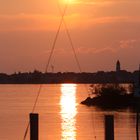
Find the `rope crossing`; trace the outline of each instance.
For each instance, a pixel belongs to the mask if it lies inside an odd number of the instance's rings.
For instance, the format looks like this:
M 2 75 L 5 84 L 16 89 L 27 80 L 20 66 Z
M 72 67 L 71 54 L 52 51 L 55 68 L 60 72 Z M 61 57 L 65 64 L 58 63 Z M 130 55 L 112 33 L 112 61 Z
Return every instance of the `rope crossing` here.
M 72 48 L 73 54 L 76 61 L 76 63 L 80 72 L 82 73 L 82 71 L 77 55 L 74 47 L 74 43 L 73 42 L 69 31 L 66 23 L 64 18 L 69 4 L 69 0 L 67 0 L 65 4 L 65 6 L 63 12 L 62 11 L 59 4 L 58 5 L 58 6 L 61 16 L 60 22 L 56 33 L 52 44 L 50 54 L 48 59 L 47 64 L 45 68 L 45 73 L 49 72 L 48 71 L 48 69 L 50 65 L 51 59 L 53 55 L 54 51 L 57 41 L 62 25 L 63 24 L 64 24 L 67 36 L 68 36 L 69 41 Z M 36 98 L 35 99 L 35 103 L 34 101 L 33 107 L 31 113 L 34 113 L 35 109 L 36 108 L 39 97 L 40 96 L 43 85 L 41 84 L 40 84 L 37 94 Z M 30 124 L 28 121 L 27 126 L 24 133 L 23 140 L 26 140 L 29 129 Z M 87 91 L 89 92 L 86 86 L 85 86 Z M 95 130 L 95 128 L 92 129 Z M 96 140 L 96 135 L 95 138 Z
M 77 56 L 76 53 L 74 46 L 74 44 L 72 40 L 72 38 L 69 31 L 66 23 L 64 17 L 63 19 L 63 23 L 65 27 L 66 33 L 68 37 L 70 44 L 71 45 L 74 56 L 74 57 L 76 61 L 76 63 L 80 72 L 82 72 L 82 70 Z M 58 2 L 58 6 L 61 16 L 63 16 L 62 10 L 61 9 L 59 4 Z
M 77 65 L 80 72 L 81 73 L 82 73 L 82 69 L 79 62 L 75 49 L 73 41 L 69 31 L 66 23 L 64 17 L 63 19 L 63 23 L 65 27 L 66 32 L 71 46 L 72 47 L 72 51 L 73 51 L 76 62 Z M 92 129 L 95 134 L 94 135 L 94 139 L 96 140 L 97 138 L 95 128 L 94 116 L 94 112 L 92 112 L 91 116 L 92 114 L 92 119 L 91 117 L 92 121 L 93 125 L 92 123 Z M 58 2 L 58 7 L 61 15 L 63 15 L 61 8 Z M 87 87 L 88 86 L 84 84 L 85 88 L 89 95 L 90 95 L 90 93 Z

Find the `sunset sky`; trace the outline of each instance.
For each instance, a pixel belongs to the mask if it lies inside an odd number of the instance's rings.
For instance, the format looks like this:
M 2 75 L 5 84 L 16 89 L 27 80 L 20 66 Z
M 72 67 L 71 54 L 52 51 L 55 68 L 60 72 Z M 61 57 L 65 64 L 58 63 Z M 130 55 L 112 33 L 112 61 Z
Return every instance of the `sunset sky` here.
M 68 7 L 65 17 L 65 21 L 69 30 L 80 63 L 83 71 L 90 72 L 95 72 L 101 70 L 108 71 L 115 70 L 115 64 L 118 58 L 121 62 L 122 69 L 127 69 L 129 72 L 137 69 L 140 62 L 140 0 L 71 0 Z M 44 71 L 52 45 L 53 41 L 61 19 L 59 5 L 63 10 L 66 0 L 0 0 L 0 72 L 11 73 L 21 71 L 23 72 L 36 70 Z M 67 72 L 71 71 L 78 72 L 78 71 L 73 54 L 65 29 L 63 24 L 56 46 L 54 54 L 50 64 L 54 66 L 55 72 L 61 71 L 63 72 Z

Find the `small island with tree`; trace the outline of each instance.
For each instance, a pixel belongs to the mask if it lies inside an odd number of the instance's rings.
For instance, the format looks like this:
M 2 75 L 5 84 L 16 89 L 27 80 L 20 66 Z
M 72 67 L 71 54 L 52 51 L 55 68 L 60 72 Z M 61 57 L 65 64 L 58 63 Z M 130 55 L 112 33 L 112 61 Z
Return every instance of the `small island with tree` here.
M 120 108 L 127 107 L 136 107 L 140 108 L 140 66 L 139 64 L 139 69 L 137 79 L 137 81 L 130 85 L 128 89 L 130 91 L 128 92 L 125 87 L 118 83 L 101 84 L 97 85 L 91 84 L 90 86 L 90 90 L 92 97 L 90 96 L 86 99 L 80 103 L 82 104 L 90 106 L 94 106 L 94 105 L 107 108 L 109 107 L 113 108 L 117 108 L 122 107 Z M 117 71 L 120 71 L 120 64 L 118 60 L 117 65 Z
M 90 85 L 90 88 L 91 94 L 93 97 L 90 96 L 85 100 L 80 103 L 86 105 L 90 106 L 94 106 L 94 105 L 102 107 L 112 107 L 110 108 L 122 107 L 135 106 L 135 102 L 136 103 L 140 101 L 140 98 L 135 97 L 134 86 L 132 85 L 129 86 L 129 93 L 126 89 L 126 88 L 119 84 L 102 84 L 100 85 L 96 85 L 94 88 L 94 85 Z

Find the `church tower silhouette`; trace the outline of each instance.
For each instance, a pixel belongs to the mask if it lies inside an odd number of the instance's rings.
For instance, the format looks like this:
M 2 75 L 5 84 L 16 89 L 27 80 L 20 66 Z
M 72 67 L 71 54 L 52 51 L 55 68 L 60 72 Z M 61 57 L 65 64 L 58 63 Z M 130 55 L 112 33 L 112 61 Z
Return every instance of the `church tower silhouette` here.
M 121 65 L 119 60 L 117 60 L 116 67 L 116 72 L 119 72 L 121 69 Z

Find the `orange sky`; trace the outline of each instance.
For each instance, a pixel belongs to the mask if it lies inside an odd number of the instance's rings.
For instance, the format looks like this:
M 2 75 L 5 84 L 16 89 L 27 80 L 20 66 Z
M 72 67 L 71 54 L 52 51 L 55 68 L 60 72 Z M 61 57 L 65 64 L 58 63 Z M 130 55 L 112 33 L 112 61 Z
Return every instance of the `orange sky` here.
M 68 27 L 83 71 L 95 72 L 99 70 L 109 71 L 115 69 L 115 63 L 119 58 L 123 67 L 121 68 L 131 71 L 137 69 L 140 62 L 140 1 L 138 0 L 72 0 L 72 1 L 68 8 L 65 18 Z M 16 71 L 32 71 L 36 69 L 43 71 L 45 67 L 50 51 L 53 40 L 61 18 L 58 6 L 58 2 L 63 10 L 65 0 L 29 0 L 31 1 L 23 0 L 22 1 L 16 0 L 0 0 L 0 65 L 1 63 L 0 72 L 12 73 Z M 64 25 L 61 30 L 53 57 L 51 61 L 51 65 L 54 65 L 55 71 L 78 71 L 73 56 L 72 52 L 65 30 Z

